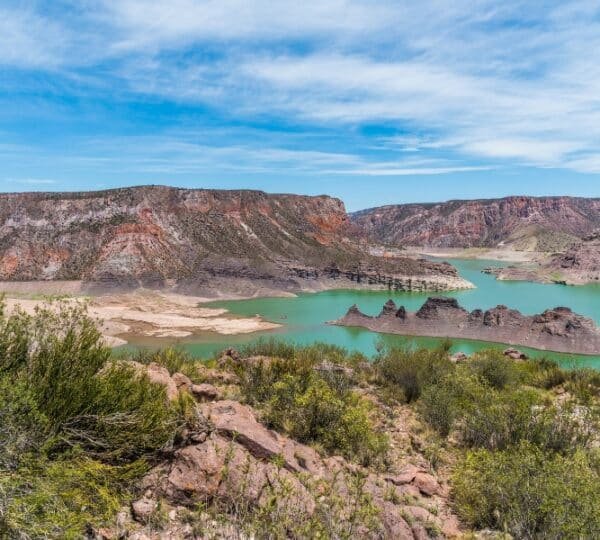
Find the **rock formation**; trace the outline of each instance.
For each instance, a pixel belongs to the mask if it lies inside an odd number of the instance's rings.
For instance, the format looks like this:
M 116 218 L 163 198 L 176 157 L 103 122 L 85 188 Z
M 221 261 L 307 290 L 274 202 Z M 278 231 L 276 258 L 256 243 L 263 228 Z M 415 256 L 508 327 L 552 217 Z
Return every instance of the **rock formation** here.
M 559 251 L 572 242 L 591 233 L 600 226 L 600 199 L 561 197 L 545 197 L 539 198 L 522 196 L 491 200 L 451 201 L 443 203 L 392 205 L 364 210 L 351 215 L 352 222 L 369 240 L 393 246 L 461 247 L 495 247 L 500 244 L 510 242 L 523 249 L 548 252 Z
M 115 530 L 104 529 L 101 538 L 127 537 L 134 540 L 168 538 L 202 538 L 191 528 L 189 514 L 197 509 L 216 503 L 222 508 L 241 513 L 255 510 L 276 513 L 279 520 L 292 520 L 296 523 L 307 522 L 317 513 L 330 516 L 332 529 L 352 530 L 351 516 L 357 495 L 377 509 L 370 530 L 360 530 L 355 533 L 365 538 L 405 539 L 454 538 L 460 533 L 459 524 L 448 503 L 448 488 L 418 456 L 386 468 L 385 472 L 361 467 L 338 456 L 328 457 L 320 455 L 315 449 L 269 429 L 259 422 L 253 409 L 236 401 L 209 396 L 205 391 L 196 406 L 197 428 L 185 434 L 185 440 L 168 458 L 155 465 L 138 485 L 141 495 L 122 516 L 121 525 Z M 169 399 L 176 399 L 179 392 L 190 392 L 197 398 L 194 386 L 180 372 L 170 376 L 167 370 L 155 364 L 146 366 L 134 363 L 135 368 L 146 372 L 152 381 L 165 386 Z M 202 525 L 210 538 L 239 538 L 242 531 L 236 531 L 234 523 L 217 523 L 207 515 Z M 152 523 L 160 509 L 169 508 L 168 517 L 161 533 L 153 531 Z M 215 384 L 228 373 L 199 366 L 200 372 Z M 193 515 L 196 525 L 205 518 L 200 511 Z M 357 478 L 361 481 L 359 494 L 355 494 Z M 330 489 L 333 496 L 328 499 L 324 496 Z M 337 501 L 338 507 L 330 506 L 331 501 Z
M 600 354 L 600 330 L 591 319 L 577 314 L 566 307 L 557 307 L 533 316 L 522 315 L 519 311 L 500 305 L 485 312 L 479 309 L 469 312 L 460 306 L 455 298 L 429 298 L 417 312 L 407 312 L 404 307 L 397 308 L 392 300 L 388 300 L 379 316 L 373 317 L 363 314 L 356 306 L 352 306 L 344 317 L 333 323 L 344 326 L 359 326 L 378 332 L 415 336 L 462 338 L 518 345 L 539 349 L 578 354 Z
M 484 271 L 494 274 L 499 280 L 520 280 L 535 281 L 545 283 L 558 283 L 566 285 L 582 285 L 592 283 L 600 283 L 600 234 L 591 234 L 582 241 L 574 243 L 563 253 L 554 254 L 546 261 L 535 267 L 525 266 L 511 266 L 504 268 L 491 268 Z
M 209 295 L 224 291 L 248 295 L 270 290 L 289 291 L 346 286 L 388 288 L 396 290 L 445 290 L 469 286 L 451 266 L 404 258 L 387 260 L 367 256 L 352 239 L 353 233 L 342 201 L 326 196 L 272 195 L 257 191 L 190 190 L 155 186 L 93 192 L 69 193 L 29 193 L 0 195 L 0 281 L 47 280 L 84 280 L 88 289 L 99 290 L 144 286 L 154 288 L 173 287 L 183 292 Z

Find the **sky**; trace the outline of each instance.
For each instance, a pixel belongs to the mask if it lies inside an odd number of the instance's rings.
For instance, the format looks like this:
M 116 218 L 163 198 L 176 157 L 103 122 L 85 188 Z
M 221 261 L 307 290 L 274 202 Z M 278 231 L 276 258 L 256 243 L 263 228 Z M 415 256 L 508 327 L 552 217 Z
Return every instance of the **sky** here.
M 146 184 L 336 195 L 352 210 L 393 203 L 506 196 L 515 194 L 600 196 L 600 5 L 597 1 L 433 0 L 202 0 L 44 0 L 2 0 L 0 12 L 0 191 L 74 191 Z

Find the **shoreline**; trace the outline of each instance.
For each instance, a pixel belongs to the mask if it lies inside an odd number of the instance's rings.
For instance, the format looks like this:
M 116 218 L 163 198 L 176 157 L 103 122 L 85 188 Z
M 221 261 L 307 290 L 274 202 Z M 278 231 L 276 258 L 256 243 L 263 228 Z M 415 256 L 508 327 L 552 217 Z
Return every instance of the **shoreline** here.
M 213 302 L 248 300 L 262 298 L 294 298 L 300 293 L 313 294 L 329 290 L 345 290 L 386 291 L 390 288 L 384 284 L 332 279 L 306 280 L 300 289 L 294 292 L 254 283 L 255 290 L 252 295 L 215 289 L 215 296 L 200 295 L 174 292 L 170 289 L 154 290 L 141 288 L 130 291 L 107 291 L 103 293 L 89 294 L 82 281 L 42 281 L 0 282 L 0 294 L 4 295 L 8 313 L 19 306 L 27 313 L 33 313 L 37 306 L 57 300 L 87 303 L 89 315 L 98 321 L 98 326 L 107 345 L 114 348 L 129 344 L 139 339 L 159 340 L 188 339 L 200 334 L 213 333 L 217 336 L 236 336 L 279 329 L 285 325 L 267 320 L 259 314 L 249 317 L 233 315 L 227 309 L 209 306 Z M 473 288 L 473 284 L 459 276 L 399 276 L 400 279 L 420 290 L 435 292 Z
M 548 257 L 548 253 L 529 251 L 518 251 L 513 249 L 491 248 L 439 248 L 417 247 L 407 247 L 408 254 L 415 254 L 423 256 L 438 258 L 463 259 L 468 260 L 490 260 L 502 262 L 517 263 L 540 263 Z
M 378 316 L 370 316 L 362 313 L 356 305 L 352 306 L 344 316 L 327 324 L 345 327 L 361 327 L 373 332 L 406 336 L 457 339 L 462 339 L 524 347 L 541 351 L 588 356 L 600 356 L 600 330 L 592 319 L 578 314 L 568 308 L 556 307 L 535 315 L 523 315 L 517 310 L 500 305 L 485 311 L 478 309 L 469 312 L 460 306 L 456 299 L 429 297 L 417 312 L 407 311 L 403 306 L 397 307 L 393 300 L 388 300 Z

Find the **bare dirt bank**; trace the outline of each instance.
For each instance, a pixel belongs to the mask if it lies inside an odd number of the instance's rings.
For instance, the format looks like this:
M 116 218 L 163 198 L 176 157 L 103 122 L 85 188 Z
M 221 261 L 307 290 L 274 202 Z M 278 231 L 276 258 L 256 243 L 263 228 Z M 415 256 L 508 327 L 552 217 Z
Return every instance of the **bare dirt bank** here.
M 6 294 L 5 302 L 9 312 L 19 306 L 28 313 L 33 313 L 36 307 L 48 302 L 52 298 L 44 295 L 68 295 L 66 302 L 87 302 L 90 315 L 99 320 L 99 325 L 107 343 L 113 347 L 125 344 L 124 335 L 160 338 L 179 338 L 188 337 L 201 332 L 214 332 L 225 335 L 243 334 L 272 329 L 281 326 L 264 320 L 260 316 L 242 318 L 229 315 L 227 310 L 200 306 L 200 304 L 214 299 L 172 293 L 146 290 L 141 289 L 134 292 L 95 296 L 83 296 L 77 282 L 47 283 L 28 283 L 0 283 L 0 291 Z

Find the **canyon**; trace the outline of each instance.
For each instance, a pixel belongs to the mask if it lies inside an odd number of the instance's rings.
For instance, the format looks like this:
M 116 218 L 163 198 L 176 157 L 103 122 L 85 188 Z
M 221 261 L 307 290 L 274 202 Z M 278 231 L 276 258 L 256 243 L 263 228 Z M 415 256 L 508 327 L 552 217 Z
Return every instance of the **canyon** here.
M 430 297 L 417 312 L 409 312 L 403 306 L 397 307 L 392 299 L 387 302 L 378 316 L 373 317 L 362 313 L 356 305 L 352 306 L 344 317 L 331 323 L 336 325 L 345 326 L 363 327 L 376 332 L 416 336 L 472 339 L 530 347 L 537 349 L 578 354 L 600 354 L 600 330 L 592 320 L 577 314 L 567 307 L 557 307 L 532 316 L 523 315 L 519 311 L 500 305 L 485 311 L 477 309 L 470 312 L 461 307 L 455 298 Z
M 420 246 L 448 248 L 496 247 L 500 245 L 511 245 L 522 250 L 544 252 L 561 251 L 565 247 L 600 228 L 600 199 L 568 197 L 539 197 L 515 196 L 500 199 L 478 200 L 457 200 L 439 203 L 389 205 L 356 212 L 351 215 L 351 221 L 367 240 L 395 247 Z
M 388 258 L 369 256 L 353 240 L 355 232 L 341 200 L 326 196 L 273 195 L 258 191 L 241 190 L 231 191 L 145 186 L 94 192 L 64 193 L 28 193 L 0 195 L 0 280 L 7 282 L 81 281 L 81 291 L 95 293 L 143 287 L 211 297 L 265 295 L 345 287 L 443 291 L 472 286 L 459 277 L 451 266 L 402 256 Z

